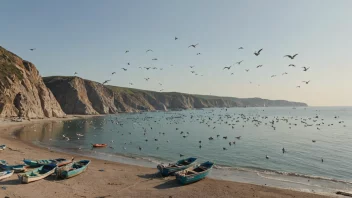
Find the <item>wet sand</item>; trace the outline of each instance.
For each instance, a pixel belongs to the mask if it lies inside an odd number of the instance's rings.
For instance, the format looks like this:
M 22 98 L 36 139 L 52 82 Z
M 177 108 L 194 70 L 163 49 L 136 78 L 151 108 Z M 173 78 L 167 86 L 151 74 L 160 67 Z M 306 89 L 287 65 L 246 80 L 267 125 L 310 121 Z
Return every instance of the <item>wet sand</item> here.
M 18 164 L 22 163 L 23 158 L 37 159 L 58 158 L 60 157 L 67 158 L 75 157 L 76 160 L 85 159 L 93 160 L 86 172 L 76 177 L 66 180 L 55 180 L 54 176 L 29 184 L 19 184 L 16 174 L 0 182 L 0 197 L 66 197 L 86 197 L 90 198 L 97 197 L 169 197 L 175 198 L 180 197 L 240 197 L 238 198 L 259 197 L 287 198 L 296 197 L 314 198 L 323 197 L 337 197 L 334 195 L 324 195 L 294 191 L 250 184 L 211 179 L 207 178 L 199 182 L 190 185 L 182 186 L 177 183 L 174 177 L 163 178 L 158 175 L 157 169 L 118 163 L 79 156 L 72 156 L 68 154 L 57 152 L 20 141 L 13 136 L 13 131 L 20 128 L 24 125 L 52 120 L 58 121 L 69 119 L 74 119 L 74 115 L 67 118 L 57 119 L 34 120 L 22 122 L 0 121 L 0 144 L 6 144 L 8 148 L 4 151 L 0 151 L 0 159 L 6 160 L 10 164 Z M 80 118 L 85 116 L 76 116 Z

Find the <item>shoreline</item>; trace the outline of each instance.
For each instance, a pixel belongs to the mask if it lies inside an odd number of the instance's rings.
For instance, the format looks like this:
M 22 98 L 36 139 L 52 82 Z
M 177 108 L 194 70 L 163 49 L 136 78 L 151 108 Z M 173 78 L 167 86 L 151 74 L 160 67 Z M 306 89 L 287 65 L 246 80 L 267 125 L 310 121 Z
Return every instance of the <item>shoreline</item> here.
M 12 177 L 0 182 L 0 186 L 5 186 L 7 190 L 1 190 L 0 195 L 12 197 L 46 197 L 54 195 L 57 197 L 93 197 L 105 196 L 110 197 L 209 197 L 281 197 L 339 197 L 336 195 L 328 195 L 316 194 L 271 187 L 264 185 L 259 185 L 206 178 L 205 180 L 186 186 L 181 186 L 173 179 L 175 177 L 161 178 L 156 175 L 157 169 L 135 165 L 125 164 L 78 155 L 76 155 L 75 159 L 91 159 L 92 163 L 86 172 L 81 175 L 68 180 L 58 180 L 46 179 L 29 184 L 19 184 L 16 175 Z M 44 148 L 30 143 L 19 140 L 13 137 L 13 133 L 18 129 L 25 125 L 53 121 L 61 121 L 91 117 L 95 116 L 70 116 L 66 118 L 55 118 L 43 119 L 21 122 L 0 122 L 0 144 L 5 144 L 9 147 L 5 151 L 0 151 L 1 155 L 1 159 L 6 160 L 11 164 L 18 163 L 24 158 L 40 159 L 61 157 L 70 158 L 70 154 L 62 152 L 50 150 Z M 45 189 L 41 189 L 42 184 L 46 186 Z M 38 188 L 42 190 L 32 191 Z

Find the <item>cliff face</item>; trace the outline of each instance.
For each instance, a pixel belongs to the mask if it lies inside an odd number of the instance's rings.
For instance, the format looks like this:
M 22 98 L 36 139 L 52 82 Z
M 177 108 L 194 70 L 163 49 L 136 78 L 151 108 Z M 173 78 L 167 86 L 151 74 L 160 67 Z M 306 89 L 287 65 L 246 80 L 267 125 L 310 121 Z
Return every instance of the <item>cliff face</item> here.
M 202 108 L 219 107 L 234 107 L 257 106 L 261 107 L 266 106 L 307 106 L 306 104 L 286 101 L 282 100 L 269 100 L 258 98 L 250 98 L 246 99 L 227 97 L 208 96 L 187 94 L 172 92 L 157 92 L 111 86 L 105 86 L 99 83 L 82 79 L 78 77 L 44 77 L 43 79 L 48 88 L 53 92 L 65 113 L 70 114 L 102 114 L 122 112 L 130 112 L 147 111 L 181 109 Z
M 20 58 L 16 55 L 8 51 L 0 46 L 0 117 L 7 117 L 18 116 L 32 118 L 55 117 L 62 117 L 66 115 L 62 110 L 51 91 L 46 87 L 38 71 L 33 64 Z

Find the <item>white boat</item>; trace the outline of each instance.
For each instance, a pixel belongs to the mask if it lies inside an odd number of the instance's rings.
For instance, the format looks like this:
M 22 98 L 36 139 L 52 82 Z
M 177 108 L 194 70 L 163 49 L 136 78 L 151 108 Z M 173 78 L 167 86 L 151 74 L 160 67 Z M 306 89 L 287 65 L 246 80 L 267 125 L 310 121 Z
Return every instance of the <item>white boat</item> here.
M 12 176 L 14 172 L 13 170 L 8 170 L 6 171 L 0 172 L 0 181 L 7 178 Z
M 57 167 L 57 165 L 55 164 L 47 164 L 36 169 L 26 172 L 22 174 L 18 174 L 18 177 L 21 183 L 28 183 L 40 180 L 45 178 L 54 173 Z
M 7 149 L 6 148 L 6 145 L 0 145 L 0 151 L 3 150 Z

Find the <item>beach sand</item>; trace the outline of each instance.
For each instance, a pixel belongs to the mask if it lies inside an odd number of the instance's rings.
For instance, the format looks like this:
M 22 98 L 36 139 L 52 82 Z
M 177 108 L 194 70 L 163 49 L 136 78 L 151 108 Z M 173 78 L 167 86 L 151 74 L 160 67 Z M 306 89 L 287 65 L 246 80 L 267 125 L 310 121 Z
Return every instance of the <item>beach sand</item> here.
M 191 185 L 181 186 L 177 183 L 174 177 L 162 178 L 157 174 L 157 169 L 130 165 L 95 159 L 79 156 L 72 156 L 68 154 L 53 151 L 23 142 L 15 138 L 12 134 L 15 129 L 27 124 L 52 120 L 58 120 L 73 119 L 74 115 L 69 117 L 61 119 L 55 119 L 35 120 L 16 123 L 8 120 L 0 121 L 0 144 L 6 144 L 8 148 L 4 151 L 0 151 L 0 159 L 6 160 L 10 164 L 17 164 L 22 163 L 23 158 L 37 159 L 58 158 L 62 157 L 67 158 L 75 157 L 76 160 L 85 159 L 90 159 L 92 162 L 86 172 L 73 178 L 66 180 L 55 180 L 54 176 L 29 184 L 20 184 L 16 174 L 0 182 L 0 198 L 5 197 L 15 198 L 16 197 L 53 197 L 57 198 L 62 197 L 68 198 L 75 197 L 87 198 L 100 197 L 162 197 L 166 198 L 191 197 L 235 197 L 239 198 L 258 197 L 284 198 L 301 197 L 309 198 L 328 197 L 332 197 L 322 195 L 275 188 L 264 186 L 211 179 L 207 178 Z

